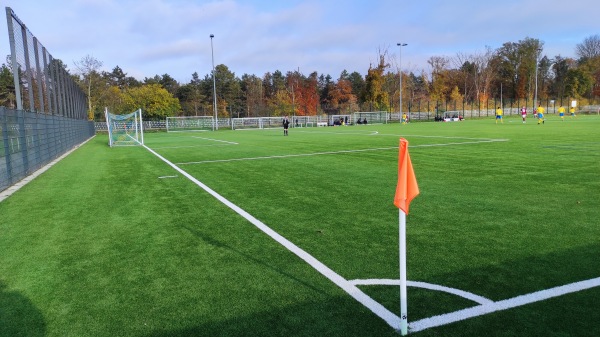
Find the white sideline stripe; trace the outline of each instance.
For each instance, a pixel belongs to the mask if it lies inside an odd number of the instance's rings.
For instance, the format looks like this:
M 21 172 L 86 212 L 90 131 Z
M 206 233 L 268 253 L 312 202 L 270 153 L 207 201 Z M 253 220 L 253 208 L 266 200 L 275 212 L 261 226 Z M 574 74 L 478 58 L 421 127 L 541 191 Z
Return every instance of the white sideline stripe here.
M 487 304 L 494 303 L 493 301 L 484 297 L 468 292 L 462 290 L 429 283 L 416 281 L 407 281 L 407 285 L 411 287 L 415 287 L 444 292 L 459 296 L 480 304 Z M 400 281 L 395 279 L 372 279 L 362 280 L 352 280 L 351 283 L 355 285 L 400 285 Z
M 272 159 L 285 158 L 300 157 L 322 155 L 359 152 L 374 151 L 396 149 L 399 147 L 386 147 L 384 148 L 375 148 L 367 149 L 351 150 L 333 151 L 310 153 L 301 154 L 281 155 L 271 156 L 253 157 L 239 158 L 216 160 L 208 160 L 204 161 L 192 162 L 177 163 L 177 165 L 184 165 L 197 164 L 212 163 L 225 162 L 242 161 L 255 160 Z
M 160 179 L 171 178 L 175 178 L 179 176 L 176 175 L 172 175 L 174 176 L 163 176 L 157 177 Z
M 344 131 L 337 132 L 329 131 L 331 132 L 323 131 L 294 131 L 297 133 L 304 133 L 319 134 L 323 134 L 344 135 L 364 135 L 366 136 L 377 135 L 380 133 L 377 131 L 371 131 L 365 130 L 362 132 L 342 132 Z
M 210 160 L 191 162 L 182 162 L 176 164 L 178 165 L 190 165 L 197 164 L 216 163 L 240 161 L 276 159 L 311 156 L 324 155 L 329 155 L 349 153 L 389 150 L 398 150 L 397 146 L 392 147 L 375 148 L 351 150 L 332 151 L 309 153 L 284 155 L 268 156 L 254 157 L 238 158 L 214 160 Z M 499 142 L 508 141 L 507 139 L 491 139 L 489 140 L 483 140 L 471 142 L 442 143 L 436 144 L 409 145 L 409 148 L 424 147 L 451 146 L 452 145 L 463 145 L 483 143 Z
M 434 147 L 441 146 L 462 145 L 473 144 L 488 143 L 499 142 L 503 142 L 510 141 L 507 139 L 490 139 L 488 140 L 482 140 L 466 142 L 455 142 L 449 143 L 429 144 L 425 144 L 410 146 L 409 144 L 409 147 Z
M 222 196 L 195 178 L 148 147 L 144 145 L 143 146 L 149 151 L 201 188 L 254 225 L 259 229 L 292 252 L 307 263 L 324 276 L 330 280 L 382 319 L 393 328 L 398 329 L 400 325 L 400 318 L 396 315 L 364 293 L 357 287 L 350 282 L 339 275 L 308 253 L 297 246 L 245 211 Z
M 95 135 L 82 143 L 78 145 L 73 147 L 73 148 L 36 171 L 10 187 L 0 193 L 0 202 L 1 202 L 9 197 L 14 193 L 34 179 L 46 171 L 51 167 L 89 141 L 95 137 Z
M 199 137 L 195 136 L 191 136 L 191 138 L 193 138 L 207 140 L 218 142 L 221 142 L 229 144 L 239 145 L 239 143 L 235 142 L 226 141 L 222 140 L 220 140 L 209 138 Z
M 477 140 L 485 140 L 492 141 L 490 140 L 503 141 L 508 141 L 508 139 L 504 139 L 482 138 L 463 137 L 459 136 L 445 136 L 427 135 L 405 134 L 378 134 L 381 136 L 407 137 L 426 138 L 430 138 L 451 139 L 456 139 Z
M 203 145 L 198 145 L 180 146 L 174 146 L 156 147 L 153 148 L 157 149 L 172 149 L 187 148 L 206 147 L 223 146 L 227 146 L 232 144 L 205 144 Z
M 544 300 L 600 286 L 600 277 L 592 279 L 573 283 L 548 289 L 495 302 L 465 309 L 424 319 L 409 323 L 409 328 L 411 332 L 418 332 L 430 328 L 448 324 L 478 316 L 504 310 L 509 309 Z

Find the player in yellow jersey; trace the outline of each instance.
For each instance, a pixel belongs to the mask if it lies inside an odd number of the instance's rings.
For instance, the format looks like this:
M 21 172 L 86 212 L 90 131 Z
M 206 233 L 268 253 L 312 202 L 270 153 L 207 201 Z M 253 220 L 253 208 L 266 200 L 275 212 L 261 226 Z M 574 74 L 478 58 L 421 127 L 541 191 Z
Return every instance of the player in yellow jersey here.
M 503 122 L 503 112 L 501 108 L 499 107 L 498 106 L 495 113 L 496 115 L 496 125 L 498 121 L 499 120 L 500 120 L 502 124 Z
M 574 107 L 570 107 L 569 111 L 571 115 L 571 118 L 576 117 L 575 113 L 575 109 Z
M 563 122 L 564 120 L 565 108 L 562 106 L 560 106 L 558 110 L 559 114 L 559 116 Z
M 544 114 L 545 110 L 540 104 L 537 109 L 538 126 L 540 123 L 543 124 L 545 123 Z
M 402 120 L 401 119 L 402 124 L 407 124 L 408 120 L 407 115 L 406 113 L 403 113 L 401 118 Z

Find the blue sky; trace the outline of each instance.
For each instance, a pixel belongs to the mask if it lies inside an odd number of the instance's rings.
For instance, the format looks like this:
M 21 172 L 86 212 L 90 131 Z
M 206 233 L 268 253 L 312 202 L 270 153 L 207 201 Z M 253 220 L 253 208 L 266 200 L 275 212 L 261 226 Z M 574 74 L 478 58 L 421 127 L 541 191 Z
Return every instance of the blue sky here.
M 517 42 L 527 37 L 540 39 L 544 44 L 543 56 L 575 57 L 575 46 L 587 37 L 600 33 L 595 13 L 599 7 L 597 0 L 531 0 L 492 2 L 481 0 L 428 1 L 382 0 L 361 1 L 344 0 L 287 1 L 231 0 L 219 1 L 189 0 L 4 0 L 3 5 L 10 7 L 55 58 L 62 59 L 73 71 L 75 62 L 89 54 L 104 63 L 102 69 L 108 71 L 118 65 L 129 75 L 141 79 L 167 73 L 182 83 L 189 82 L 194 71 L 203 77 L 211 71 L 211 34 L 215 35 L 213 40 L 215 64 L 224 64 L 239 77 L 246 73 L 261 76 L 266 72 L 299 70 L 306 75 L 314 71 L 337 78 L 343 70 L 365 74 L 371 63 L 376 64 L 379 51 L 387 51 L 394 71 L 399 63 L 399 41 L 409 44 L 402 51 L 402 70 L 418 72 L 430 70 L 426 61 L 433 56 L 453 57 L 460 53 L 467 54 L 482 53 L 487 46 L 496 49 L 506 42 Z M 0 51 L 4 56 L 10 54 L 6 19 L 2 19 L 3 30 L 0 34 Z

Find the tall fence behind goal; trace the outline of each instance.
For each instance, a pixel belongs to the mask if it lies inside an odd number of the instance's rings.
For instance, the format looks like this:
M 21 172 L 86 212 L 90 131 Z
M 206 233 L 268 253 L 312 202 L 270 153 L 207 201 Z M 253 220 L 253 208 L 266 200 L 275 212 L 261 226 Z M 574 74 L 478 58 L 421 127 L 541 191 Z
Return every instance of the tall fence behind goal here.
M 124 115 L 116 115 L 109 112 L 107 108 L 105 108 L 105 112 L 110 146 L 124 146 L 141 145 L 144 143 L 143 134 L 142 110 L 140 109 L 132 113 Z

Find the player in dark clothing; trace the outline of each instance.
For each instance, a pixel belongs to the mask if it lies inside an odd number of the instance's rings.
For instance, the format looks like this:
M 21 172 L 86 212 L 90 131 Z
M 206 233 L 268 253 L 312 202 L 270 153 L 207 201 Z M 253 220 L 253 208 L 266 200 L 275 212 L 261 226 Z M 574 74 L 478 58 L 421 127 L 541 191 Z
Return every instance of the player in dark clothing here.
M 288 134 L 288 128 L 290 123 L 288 118 L 286 115 L 283 120 L 284 136 L 287 136 Z

